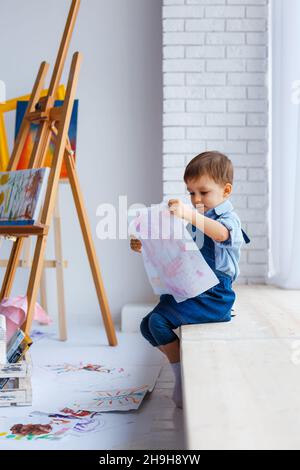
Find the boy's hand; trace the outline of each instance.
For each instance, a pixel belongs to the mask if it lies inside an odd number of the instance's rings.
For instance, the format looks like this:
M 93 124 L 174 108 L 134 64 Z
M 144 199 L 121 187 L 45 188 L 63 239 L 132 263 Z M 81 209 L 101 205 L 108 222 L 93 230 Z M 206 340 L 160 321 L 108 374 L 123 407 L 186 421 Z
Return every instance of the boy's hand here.
M 140 240 L 136 239 L 131 239 L 130 242 L 130 246 L 132 250 L 138 253 L 141 253 L 142 249 L 142 244 Z
M 169 209 L 171 213 L 179 218 L 184 219 L 188 219 L 191 212 L 191 208 L 180 200 L 178 199 L 172 199 L 168 201 L 168 203 Z

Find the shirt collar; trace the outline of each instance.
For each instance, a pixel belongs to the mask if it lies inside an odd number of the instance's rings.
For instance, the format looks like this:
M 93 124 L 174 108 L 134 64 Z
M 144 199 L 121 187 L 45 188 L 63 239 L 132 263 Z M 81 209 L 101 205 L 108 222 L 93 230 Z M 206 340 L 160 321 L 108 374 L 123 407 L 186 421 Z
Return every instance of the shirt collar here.
M 217 215 L 221 215 L 225 213 L 225 212 L 229 212 L 233 210 L 233 206 L 230 200 L 226 200 L 214 208 L 213 209 L 209 209 L 204 215 L 208 216 L 212 214 L 214 211 Z

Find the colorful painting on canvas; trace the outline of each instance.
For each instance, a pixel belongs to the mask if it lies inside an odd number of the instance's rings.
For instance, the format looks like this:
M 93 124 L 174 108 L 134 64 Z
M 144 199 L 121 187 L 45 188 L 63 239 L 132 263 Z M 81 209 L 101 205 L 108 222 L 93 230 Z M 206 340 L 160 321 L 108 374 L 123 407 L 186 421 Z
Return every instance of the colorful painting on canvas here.
M 24 148 L 19 161 L 18 170 L 24 169 L 28 168 L 30 158 L 34 145 L 37 134 L 38 126 L 37 124 L 33 124 L 25 142 Z M 74 158 L 76 158 L 77 127 L 78 117 L 78 108 L 79 102 L 75 99 L 69 130 L 69 136 L 71 147 L 74 152 Z M 15 137 L 17 137 L 22 121 L 28 105 L 28 101 L 19 101 L 17 104 L 16 118 Z M 44 165 L 50 167 L 54 154 L 55 148 L 55 144 L 54 140 L 51 140 L 45 160 Z M 64 161 L 63 163 L 60 178 L 64 179 L 67 178 L 67 171 Z M 63 101 L 57 100 L 55 103 L 55 107 L 60 107 L 63 105 Z
M 42 168 L 40 169 L 34 169 L 19 171 L 0 173 L 0 225 L 31 225 L 38 219 L 41 206 L 44 195 L 49 174 L 49 168 Z

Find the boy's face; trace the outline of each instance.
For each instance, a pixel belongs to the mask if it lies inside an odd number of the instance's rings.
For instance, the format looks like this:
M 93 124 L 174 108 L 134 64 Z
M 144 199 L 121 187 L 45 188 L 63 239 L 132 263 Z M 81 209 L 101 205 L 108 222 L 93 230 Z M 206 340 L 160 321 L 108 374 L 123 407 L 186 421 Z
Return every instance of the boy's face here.
M 211 178 L 207 175 L 203 175 L 195 179 L 187 181 L 187 189 L 190 194 L 193 206 L 203 213 L 208 211 L 210 209 L 214 208 L 220 204 L 229 197 L 232 191 L 232 186 L 229 182 L 225 185 L 221 185 L 217 183 Z

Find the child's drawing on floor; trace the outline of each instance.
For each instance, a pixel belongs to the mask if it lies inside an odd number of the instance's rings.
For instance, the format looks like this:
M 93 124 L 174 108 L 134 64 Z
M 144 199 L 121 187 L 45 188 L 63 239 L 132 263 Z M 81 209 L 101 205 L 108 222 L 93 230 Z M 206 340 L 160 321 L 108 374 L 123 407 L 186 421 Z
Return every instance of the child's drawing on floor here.
M 77 413 L 69 409 L 65 409 L 69 413 L 67 414 L 63 413 L 64 409 L 61 413 L 53 413 L 35 412 L 30 415 L 33 417 L 40 418 L 42 417 L 51 419 L 57 422 L 61 421 L 62 423 L 68 421 L 72 422 L 73 426 L 71 430 L 71 434 L 79 436 L 86 433 L 97 432 L 101 430 L 105 425 L 105 420 L 100 417 L 99 413 L 86 411 Z
M 53 412 L 36 412 L 32 413 L 32 415 L 37 416 L 46 416 L 51 418 L 62 419 L 77 420 L 90 417 L 91 418 L 98 414 L 97 412 L 86 410 L 75 410 L 68 408 L 63 408 L 63 409 Z
M 108 391 L 98 391 L 93 393 L 88 403 L 74 404 L 73 408 L 85 409 L 97 411 L 101 412 L 114 411 L 125 411 L 134 410 L 138 409 L 146 394 L 149 388 L 149 385 L 144 385 L 140 387 L 134 387 L 123 389 L 119 389 Z
M 105 427 L 105 422 L 104 420 L 97 417 L 92 417 L 94 418 L 85 418 L 78 421 L 76 423 L 72 430 L 72 434 L 80 436 L 81 435 L 88 433 L 98 432 Z
M 61 363 L 63 364 L 49 365 L 44 366 L 45 369 L 55 373 L 58 375 L 71 373 L 74 372 L 86 371 L 107 374 L 123 374 L 125 369 L 121 367 L 119 368 L 114 367 L 110 368 L 103 365 L 98 364 L 86 363 L 73 364 L 67 363 Z
M 19 441 L 22 440 L 30 441 L 37 440 L 58 440 L 63 438 L 71 431 L 75 423 L 68 419 L 44 417 L 40 416 L 35 417 L 31 415 L 30 417 L 12 418 L 1 418 L 0 431 L 0 439 L 13 440 Z

